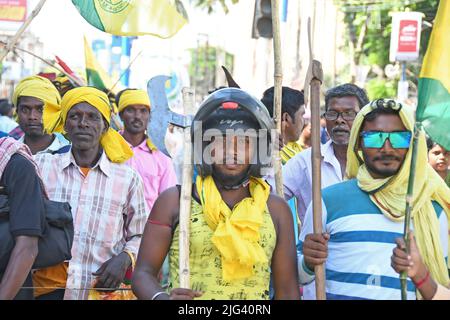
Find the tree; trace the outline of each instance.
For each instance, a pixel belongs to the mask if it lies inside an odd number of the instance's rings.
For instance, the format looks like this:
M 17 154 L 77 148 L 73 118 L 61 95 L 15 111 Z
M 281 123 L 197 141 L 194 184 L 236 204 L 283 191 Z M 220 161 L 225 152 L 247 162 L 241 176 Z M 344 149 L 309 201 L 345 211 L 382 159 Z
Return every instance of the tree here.
M 229 5 L 235 4 L 239 2 L 239 0 L 190 0 L 195 4 L 193 5 L 200 8 L 204 8 L 208 10 L 208 14 L 214 11 L 218 5 L 220 5 L 225 13 L 229 13 Z
M 369 93 L 372 97 L 381 95 L 392 96 L 392 88 L 397 87 L 391 82 L 396 82 L 396 80 L 387 80 L 383 71 L 385 67 L 389 62 L 389 57 L 391 24 L 392 18 L 388 13 L 398 11 L 416 11 L 424 13 L 424 21 L 431 22 L 434 20 L 438 6 L 439 0 L 393 0 L 389 1 L 375 0 L 335 0 L 335 3 L 344 14 L 344 22 L 348 31 L 348 35 L 346 43 L 352 58 L 351 73 L 351 81 L 355 83 L 356 77 L 356 68 L 362 66 L 370 66 L 369 78 L 368 89 Z M 421 61 L 425 53 L 431 30 L 431 28 L 423 30 L 421 37 L 420 56 L 419 61 Z M 417 77 L 420 70 L 420 62 L 408 63 L 408 74 L 413 75 L 410 80 L 417 85 Z M 382 87 L 387 88 L 383 93 Z

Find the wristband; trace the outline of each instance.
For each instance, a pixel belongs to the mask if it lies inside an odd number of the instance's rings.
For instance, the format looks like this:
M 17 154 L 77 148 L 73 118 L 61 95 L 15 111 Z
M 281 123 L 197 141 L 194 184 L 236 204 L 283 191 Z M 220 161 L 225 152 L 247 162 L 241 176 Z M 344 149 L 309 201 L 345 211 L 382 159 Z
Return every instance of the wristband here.
M 417 282 L 418 283 L 414 282 L 414 283 L 417 289 L 419 289 L 423 284 L 427 282 L 430 276 L 430 272 L 428 270 L 427 273 L 424 278 Z
M 156 293 L 152 296 L 151 300 L 155 300 L 156 298 L 162 294 L 167 294 L 168 296 L 168 293 L 164 291 L 160 291 Z

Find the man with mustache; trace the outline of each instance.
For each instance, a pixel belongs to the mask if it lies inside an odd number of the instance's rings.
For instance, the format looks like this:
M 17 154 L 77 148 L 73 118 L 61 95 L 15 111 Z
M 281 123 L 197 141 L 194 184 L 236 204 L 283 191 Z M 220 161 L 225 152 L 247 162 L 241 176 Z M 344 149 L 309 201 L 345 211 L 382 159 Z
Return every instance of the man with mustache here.
M 113 289 L 118 288 L 124 280 L 127 271 L 134 263 L 149 211 L 145 202 L 143 183 L 137 172 L 124 163 L 134 154 L 121 135 L 110 127 L 111 108 L 107 95 L 94 87 L 78 87 L 68 91 L 63 97 L 60 111 L 54 110 L 53 118 L 58 119 L 55 124 L 63 126 L 72 143 L 70 152 L 54 155 L 41 153 L 35 158 L 41 170 L 44 183 L 51 200 L 69 202 L 74 216 L 74 238 L 72 250 L 72 258 L 69 262 L 50 268 L 38 270 L 33 276 L 36 287 L 49 299 L 86 300 L 93 287 Z M 52 292 L 48 287 L 61 287 Z
M 325 98 L 325 117 L 327 130 L 331 139 L 326 143 L 321 146 L 321 152 L 323 159 L 321 167 L 322 173 L 322 187 L 326 187 L 342 181 L 344 176 L 347 161 L 346 154 L 350 132 L 354 118 L 358 112 L 364 105 L 368 103 L 368 99 L 365 91 L 357 86 L 352 84 L 343 84 L 327 91 Z M 298 214 L 302 224 L 303 223 L 306 210 L 312 199 L 312 178 L 311 149 L 309 148 L 297 154 L 283 166 L 283 178 L 285 199 L 289 200 L 294 197 L 297 199 Z
M 58 91 L 51 81 L 43 77 L 37 76 L 31 76 L 21 80 L 16 87 L 14 91 L 12 100 L 17 110 L 19 126 L 25 134 L 18 140 L 27 145 L 30 149 L 33 155 L 44 153 L 55 153 L 68 152 L 70 142 L 60 133 L 63 127 L 55 128 L 55 119 L 48 116 L 47 110 L 59 110 L 61 98 Z
M 139 173 L 144 183 L 144 191 L 145 197 L 149 210 L 151 210 L 156 199 L 162 192 L 170 187 L 175 186 L 177 181 L 174 168 L 171 159 L 166 156 L 156 148 L 146 133 L 148 123 L 150 115 L 150 101 L 148 95 L 144 90 L 132 89 L 125 89 L 118 93 L 116 97 L 120 117 L 124 124 L 124 129 L 121 133 L 135 154 L 126 162 Z
M 314 281 L 314 267 L 325 262 L 326 284 L 326 294 L 328 299 L 400 299 L 401 295 L 399 278 L 390 264 L 392 251 L 396 245 L 396 238 L 403 236 L 405 212 L 405 202 L 410 171 L 412 152 L 410 147 L 414 128 L 413 111 L 392 100 L 378 99 L 365 106 L 358 114 L 353 123 L 348 147 L 346 176 L 350 179 L 326 188 L 322 192 L 323 206 L 322 220 L 324 233 L 313 234 L 313 223 L 312 204 L 308 208 L 300 238 L 301 243 L 298 257 L 300 282 L 306 284 Z M 449 280 L 446 260 L 448 253 L 448 221 L 450 214 L 450 191 L 442 180 L 428 163 L 425 136 L 422 132 L 419 137 L 411 216 L 418 247 L 426 265 L 434 279 L 443 286 L 448 286 Z M 422 281 L 407 279 L 407 299 L 416 299 L 415 291 Z M 314 298 L 314 293 L 305 291 L 305 299 Z
M 270 130 L 274 127 L 268 111 L 261 102 L 238 88 L 225 88 L 214 92 L 200 106 L 191 128 L 194 159 L 198 174 L 192 189 L 191 203 L 189 260 L 191 289 L 180 288 L 179 265 L 179 232 L 180 189 L 176 187 L 168 189 L 159 196 L 150 215 L 141 245 L 132 284 L 134 292 L 139 299 L 193 299 L 254 300 L 269 299 L 269 280 L 272 271 L 276 299 L 299 299 L 298 282 L 296 268 L 293 222 L 289 208 L 284 200 L 270 193 L 270 187 L 262 178 L 263 164 L 270 162 L 271 157 L 264 150 L 270 143 Z M 170 261 L 169 289 L 165 292 L 159 283 L 157 275 L 167 253 Z

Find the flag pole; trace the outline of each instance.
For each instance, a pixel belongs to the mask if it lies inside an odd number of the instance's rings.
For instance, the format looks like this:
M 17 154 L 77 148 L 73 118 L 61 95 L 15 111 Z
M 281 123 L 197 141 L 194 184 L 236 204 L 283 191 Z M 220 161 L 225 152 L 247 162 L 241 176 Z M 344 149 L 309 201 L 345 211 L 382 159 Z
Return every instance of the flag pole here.
M 271 0 L 273 33 L 274 61 L 274 121 L 276 126 L 277 136 L 281 135 L 282 88 L 282 77 L 281 48 L 280 22 L 279 15 L 279 0 Z M 279 148 L 273 148 L 273 161 L 275 176 L 276 192 L 280 197 L 284 197 L 283 183 L 281 166 L 281 162 Z M 278 141 L 274 141 L 276 145 Z
M 412 152 L 410 168 L 410 172 L 408 180 L 407 192 L 406 197 L 406 204 L 404 226 L 404 232 L 403 236 L 406 246 L 406 251 L 409 255 L 409 237 L 411 218 L 411 213 L 413 206 L 413 191 L 415 176 L 415 172 L 417 160 L 418 141 L 421 129 L 421 122 L 415 122 L 413 137 L 411 153 Z M 403 271 L 400 275 L 401 289 L 401 300 L 407 300 L 407 272 Z
M 14 36 L 8 43 L 6 46 L 5 50 L 0 54 L 0 63 L 2 62 L 7 55 L 12 49 L 18 41 L 24 32 L 32 21 L 39 13 L 46 1 L 47 0 L 41 0 L 34 9 L 31 13 L 29 17 L 28 17 Z

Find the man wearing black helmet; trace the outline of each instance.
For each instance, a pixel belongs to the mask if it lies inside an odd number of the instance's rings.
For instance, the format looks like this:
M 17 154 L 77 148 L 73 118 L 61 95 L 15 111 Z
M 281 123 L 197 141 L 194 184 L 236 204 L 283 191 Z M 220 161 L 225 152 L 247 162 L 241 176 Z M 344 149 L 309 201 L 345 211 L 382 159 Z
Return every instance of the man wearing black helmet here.
M 270 187 L 261 177 L 261 172 L 270 156 L 270 131 L 274 127 L 266 108 L 256 99 L 236 87 L 217 90 L 204 101 L 196 115 L 191 130 L 195 164 L 198 171 L 197 179 L 193 187 L 191 204 L 192 208 L 190 223 L 190 275 L 191 289 L 179 289 L 178 256 L 179 187 L 170 188 L 161 194 L 155 203 L 150 215 L 141 244 L 133 279 L 133 291 L 139 299 L 222 299 L 226 300 L 241 299 L 269 299 L 269 276 L 272 271 L 276 295 L 274 299 L 300 299 L 297 283 L 293 223 L 289 208 L 284 200 L 270 193 Z M 167 253 L 170 261 L 169 292 L 164 291 L 158 282 L 157 275 Z

